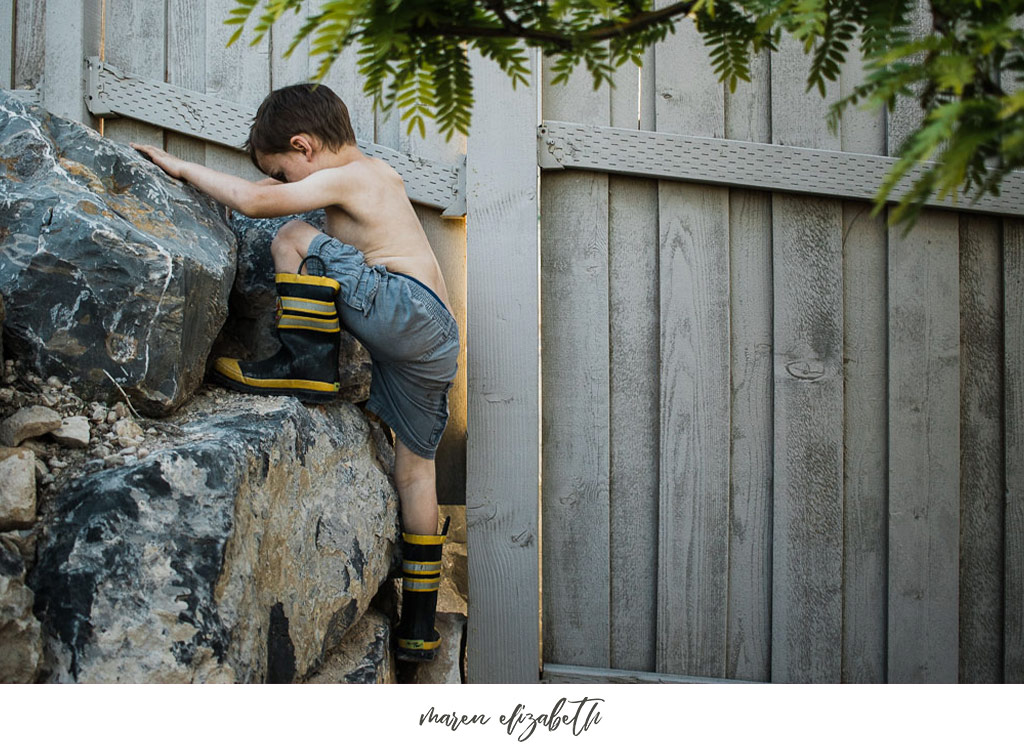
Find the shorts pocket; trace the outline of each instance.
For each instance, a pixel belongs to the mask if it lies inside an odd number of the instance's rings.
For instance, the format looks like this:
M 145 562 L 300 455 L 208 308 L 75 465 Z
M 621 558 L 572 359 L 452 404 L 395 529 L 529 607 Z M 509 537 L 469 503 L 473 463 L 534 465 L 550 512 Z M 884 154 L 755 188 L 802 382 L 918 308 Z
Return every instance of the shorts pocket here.
M 356 285 L 343 298 L 344 303 L 356 310 L 362 312 L 364 316 L 368 316 L 372 308 L 375 297 L 380 286 L 380 281 L 385 269 L 381 266 L 369 267 L 364 266 L 362 270 Z
M 432 447 L 436 447 L 440 441 L 447 424 L 449 417 L 449 402 L 448 395 L 452 385 L 450 381 L 442 392 L 435 425 L 430 437 L 428 444 Z

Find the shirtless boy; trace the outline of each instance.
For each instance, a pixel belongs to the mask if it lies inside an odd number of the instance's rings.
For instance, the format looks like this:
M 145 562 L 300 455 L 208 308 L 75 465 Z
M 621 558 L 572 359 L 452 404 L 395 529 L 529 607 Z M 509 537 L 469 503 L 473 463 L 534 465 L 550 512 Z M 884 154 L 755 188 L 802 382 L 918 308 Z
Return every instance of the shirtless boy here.
M 326 215 L 326 233 L 296 219 L 283 225 L 270 246 L 282 308 L 277 330 L 283 346 L 272 358 L 257 363 L 218 358 L 213 375 L 224 385 L 248 392 L 294 395 L 316 403 L 334 398 L 337 391 L 337 358 L 339 322 L 366 346 L 372 358 L 372 384 L 367 409 L 382 418 L 396 433 L 395 483 L 399 494 L 403 531 L 403 611 L 399 635 L 398 658 L 416 661 L 431 660 L 440 641 L 433 625 L 443 543 L 448 525 L 437 535 L 438 512 L 433 456 L 448 418 L 447 393 L 456 372 L 459 338 L 440 268 L 397 173 L 385 162 L 365 156 L 357 147 L 346 106 L 327 86 L 303 84 L 273 91 L 258 109 L 246 146 L 255 165 L 270 178 L 255 183 L 177 158 L 154 146 L 132 145 L 173 177 L 182 179 L 233 209 L 251 217 L 281 217 L 323 208 Z

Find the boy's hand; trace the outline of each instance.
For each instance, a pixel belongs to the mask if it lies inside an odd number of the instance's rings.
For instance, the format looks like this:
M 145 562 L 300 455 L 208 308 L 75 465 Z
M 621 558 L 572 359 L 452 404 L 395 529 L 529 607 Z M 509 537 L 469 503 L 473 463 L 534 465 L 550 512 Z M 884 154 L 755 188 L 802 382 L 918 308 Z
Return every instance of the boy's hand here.
M 153 146 L 130 143 L 130 146 L 140 152 L 168 174 L 175 178 L 182 178 L 182 169 L 187 163 L 183 160 L 173 156 L 161 149 Z

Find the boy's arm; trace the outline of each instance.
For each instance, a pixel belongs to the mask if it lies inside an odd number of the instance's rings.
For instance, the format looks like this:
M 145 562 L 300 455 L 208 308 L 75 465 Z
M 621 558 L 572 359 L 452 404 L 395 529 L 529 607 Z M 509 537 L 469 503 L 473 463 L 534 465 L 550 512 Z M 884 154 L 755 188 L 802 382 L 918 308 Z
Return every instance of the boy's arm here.
M 330 169 L 319 171 L 296 183 L 282 183 L 273 179 L 267 179 L 256 183 L 178 158 L 156 147 L 145 145 L 131 144 L 172 177 L 184 180 L 223 204 L 251 217 L 279 217 L 323 208 L 330 205 L 344 203 L 344 192 Z

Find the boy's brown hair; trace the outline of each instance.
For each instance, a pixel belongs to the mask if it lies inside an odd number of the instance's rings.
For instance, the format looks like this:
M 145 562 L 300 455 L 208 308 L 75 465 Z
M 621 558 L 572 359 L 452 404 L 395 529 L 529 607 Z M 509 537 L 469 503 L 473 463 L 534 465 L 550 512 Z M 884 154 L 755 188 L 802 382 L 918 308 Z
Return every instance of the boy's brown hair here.
M 289 138 L 300 133 L 306 133 L 319 139 L 325 148 L 338 149 L 346 145 L 355 145 L 356 139 L 346 104 L 328 87 L 321 84 L 304 83 L 277 89 L 267 96 L 258 109 L 244 147 L 248 152 L 253 164 L 259 168 L 257 153 L 268 154 L 282 153 L 290 150 Z

